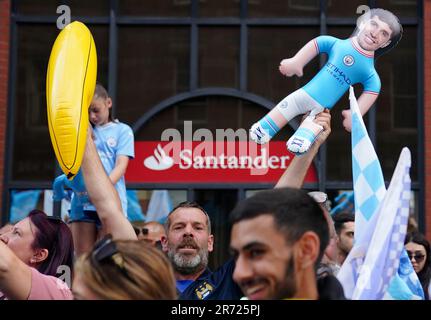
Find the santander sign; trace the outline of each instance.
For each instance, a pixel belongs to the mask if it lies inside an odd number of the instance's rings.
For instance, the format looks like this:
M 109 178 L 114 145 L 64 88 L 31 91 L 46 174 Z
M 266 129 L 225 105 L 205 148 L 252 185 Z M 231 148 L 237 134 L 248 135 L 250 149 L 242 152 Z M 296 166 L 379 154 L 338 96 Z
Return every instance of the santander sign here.
M 174 165 L 174 161 L 172 157 L 167 156 L 160 144 L 158 144 L 156 149 L 154 151 L 154 155 L 148 156 L 150 157 L 145 158 L 144 162 L 144 166 L 149 169 L 152 170 L 160 171 L 162 170 L 166 170 L 170 168 Z
M 138 141 L 135 144 L 135 159 L 130 161 L 126 174 L 126 181 L 137 183 L 256 183 L 276 183 L 295 156 L 288 152 L 284 141 L 273 141 L 263 146 L 258 145 L 253 142 L 240 141 Z M 306 176 L 305 182 L 317 182 L 317 172 L 312 164 Z

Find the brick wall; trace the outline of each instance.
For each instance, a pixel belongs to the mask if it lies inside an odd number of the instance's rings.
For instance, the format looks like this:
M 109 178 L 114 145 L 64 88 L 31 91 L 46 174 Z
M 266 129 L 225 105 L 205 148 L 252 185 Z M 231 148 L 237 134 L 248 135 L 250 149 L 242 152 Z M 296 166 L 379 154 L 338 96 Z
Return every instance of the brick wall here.
M 425 0 L 424 3 L 424 91 L 424 107 L 425 147 L 425 202 L 426 235 L 428 239 L 431 239 L 431 58 L 429 53 L 431 52 L 431 0 Z
M 10 0 L 0 0 L 0 208 L 2 207 L 2 196 L 3 192 L 4 170 L 5 146 L 5 137 L 7 114 L 8 86 L 9 64 L 9 45 L 10 23 Z M 0 220 L 1 222 L 1 211 L 0 209 Z

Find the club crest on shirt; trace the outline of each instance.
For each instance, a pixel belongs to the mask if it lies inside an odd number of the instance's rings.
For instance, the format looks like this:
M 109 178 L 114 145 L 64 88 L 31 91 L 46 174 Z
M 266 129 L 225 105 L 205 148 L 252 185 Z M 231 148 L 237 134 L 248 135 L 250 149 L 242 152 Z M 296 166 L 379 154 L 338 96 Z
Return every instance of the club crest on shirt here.
M 207 296 L 214 290 L 213 286 L 208 283 L 208 282 L 205 281 L 195 289 L 195 292 L 197 296 L 200 300 L 206 299 Z
M 354 63 L 355 62 L 353 56 L 349 55 L 346 55 L 345 57 L 344 55 L 343 62 L 346 66 L 352 66 Z
M 283 109 L 288 107 L 288 103 L 287 99 L 284 99 L 280 104 L 280 108 L 284 108 Z
M 107 140 L 107 142 L 108 146 L 113 147 L 115 147 L 117 144 L 117 142 L 115 138 L 113 137 L 109 137 Z

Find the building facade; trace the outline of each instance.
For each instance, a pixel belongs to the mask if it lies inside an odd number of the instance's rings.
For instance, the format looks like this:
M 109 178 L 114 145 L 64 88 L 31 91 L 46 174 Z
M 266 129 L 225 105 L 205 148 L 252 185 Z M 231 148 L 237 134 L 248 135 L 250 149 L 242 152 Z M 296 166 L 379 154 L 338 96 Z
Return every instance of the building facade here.
M 394 12 L 404 25 L 404 36 L 397 48 L 377 60 L 376 67 L 382 82 L 382 91 L 376 104 L 364 118 L 381 163 L 385 179 L 389 182 L 402 147 L 408 146 L 413 154 L 411 174 L 413 194 L 412 209 L 418 220 L 420 229 L 431 238 L 431 174 L 428 169 L 431 165 L 431 60 L 427 53 L 431 52 L 431 1 L 403 0 L 360 1 L 322 0 L 179 0 L 63 1 L 0 0 L 0 185 L 2 192 L 2 222 L 8 221 L 14 191 L 50 189 L 53 179 L 60 173 L 50 143 L 46 117 L 45 86 L 46 69 L 52 45 L 59 31 L 57 24 L 67 18 L 64 14 L 70 9 L 71 19 L 84 22 L 92 32 L 96 44 L 98 57 L 98 81 L 105 85 L 114 101 L 114 116 L 133 127 L 136 141 L 151 154 L 157 147 L 165 128 L 175 129 L 182 135 L 186 135 L 185 122 L 192 122 L 193 130 L 208 129 L 215 137 L 218 129 L 247 129 L 285 96 L 306 83 L 318 70 L 324 59 L 315 59 L 305 68 L 303 78 L 285 78 L 278 73 L 278 65 L 281 60 L 291 56 L 312 38 L 325 33 L 344 39 L 353 33 L 357 17 L 368 7 L 382 7 Z M 225 179 L 216 172 L 211 179 L 211 172 L 188 174 L 174 178 L 134 179 L 135 171 L 128 171 L 128 188 L 136 190 L 142 207 L 146 208 L 152 189 L 167 189 L 174 203 L 184 200 L 197 200 L 205 206 L 214 220 L 216 237 L 224 239 L 214 258 L 221 259 L 228 245 L 229 229 L 226 219 L 235 202 L 260 189 L 272 187 L 274 179 Z M 347 94 L 332 110 L 333 133 L 314 164 L 315 175 L 307 180 L 305 188 L 325 190 L 333 199 L 341 190 L 352 190 L 350 136 L 342 127 L 341 110 L 348 107 Z M 275 141 L 286 141 L 293 131 L 288 127 L 276 137 Z M 357 96 L 362 88 L 356 87 Z

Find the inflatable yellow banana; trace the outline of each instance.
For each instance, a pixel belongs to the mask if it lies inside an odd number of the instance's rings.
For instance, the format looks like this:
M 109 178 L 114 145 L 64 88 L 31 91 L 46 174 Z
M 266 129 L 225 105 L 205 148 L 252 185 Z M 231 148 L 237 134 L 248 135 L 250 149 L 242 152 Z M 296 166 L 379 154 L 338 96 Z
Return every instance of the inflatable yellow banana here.
M 97 73 L 97 57 L 95 44 L 90 31 L 83 23 L 75 21 L 64 28 L 59 34 L 52 48 L 47 70 L 46 89 L 48 123 L 50 136 L 57 160 L 68 179 L 72 180 L 79 170 L 82 160 L 85 147 L 88 124 L 88 109 L 94 93 Z

